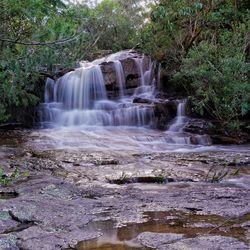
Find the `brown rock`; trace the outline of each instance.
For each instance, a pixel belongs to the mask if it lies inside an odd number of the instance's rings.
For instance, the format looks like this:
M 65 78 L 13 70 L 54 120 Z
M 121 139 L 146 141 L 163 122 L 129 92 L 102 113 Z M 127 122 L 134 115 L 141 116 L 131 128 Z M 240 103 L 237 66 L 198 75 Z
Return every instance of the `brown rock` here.
M 184 131 L 187 132 L 197 134 L 203 135 L 204 134 L 208 133 L 211 128 L 211 124 L 207 121 L 202 119 L 190 119 L 186 125 L 185 124 Z
M 133 103 L 139 103 L 148 104 L 152 104 L 153 102 L 153 100 L 148 99 L 139 97 L 135 97 L 133 101 Z
M 104 80 L 106 85 L 115 85 L 116 83 L 116 75 L 114 67 L 114 64 L 111 62 L 105 62 L 101 64 L 101 69 L 103 74 Z
M 176 102 L 174 101 L 165 100 L 167 101 L 162 101 L 154 103 L 155 124 L 154 125 L 155 127 L 161 129 L 165 129 L 167 125 L 176 115 Z

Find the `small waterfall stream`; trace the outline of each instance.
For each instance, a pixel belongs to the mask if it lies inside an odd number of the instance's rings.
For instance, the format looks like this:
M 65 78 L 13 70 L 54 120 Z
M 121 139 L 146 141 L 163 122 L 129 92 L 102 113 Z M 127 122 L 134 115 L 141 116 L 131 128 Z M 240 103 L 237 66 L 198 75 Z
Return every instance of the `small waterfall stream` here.
M 166 133 L 168 135 L 167 140 L 168 143 L 176 144 L 178 145 L 179 144 L 183 145 L 184 144 L 191 144 L 191 139 L 189 134 L 183 132 L 183 127 L 184 129 L 185 125 L 189 119 L 188 118 L 186 115 L 186 105 L 187 101 L 185 99 L 183 100 L 177 100 L 177 112 L 176 116 L 170 125 Z
M 125 78 L 123 68 L 121 62 L 118 60 L 114 60 L 116 61 L 113 61 L 115 68 L 116 74 L 116 78 L 118 82 L 120 93 L 120 97 L 123 98 L 126 93 L 125 82 Z
M 170 125 L 166 133 L 168 136 L 167 142 L 169 143 L 176 144 L 184 145 L 184 144 L 188 145 L 192 144 L 201 145 L 210 145 L 211 143 L 209 136 L 205 135 L 196 135 L 184 132 L 183 130 L 184 130 L 185 125 L 189 122 L 190 118 L 186 115 L 186 109 L 187 101 L 188 100 L 185 99 L 181 100 L 177 100 L 177 112 L 176 116 Z
M 183 129 L 188 119 L 186 115 L 186 100 L 180 100 L 177 106 L 177 115 L 172 124 L 168 129 L 169 132 L 183 132 Z
M 134 60 L 136 64 L 138 72 L 140 76 L 140 80 L 142 88 L 144 85 L 145 87 L 145 80 L 143 66 L 143 61 L 144 63 L 143 59 L 145 58 L 141 57 L 143 58 L 134 58 Z

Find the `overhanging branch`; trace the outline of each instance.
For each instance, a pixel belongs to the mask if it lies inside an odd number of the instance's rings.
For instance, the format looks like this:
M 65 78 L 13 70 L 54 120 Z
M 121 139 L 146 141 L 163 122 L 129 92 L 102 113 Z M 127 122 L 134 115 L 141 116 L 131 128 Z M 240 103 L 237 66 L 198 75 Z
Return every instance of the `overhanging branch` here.
M 28 46 L 42 46 L 53 45 L 57 45 L 66 43 L 71 42 L 76 39 L 81 34 L 77 33 L 79 34 L 76 34 L 71 37 L 59 40 L 48 42 L 41 42 L 33 41 L 29 42 L 23 41 L 19 41 L 6 38 L 1 38 L 0 36 L 0 41 L 14 44 L 18 44 Z

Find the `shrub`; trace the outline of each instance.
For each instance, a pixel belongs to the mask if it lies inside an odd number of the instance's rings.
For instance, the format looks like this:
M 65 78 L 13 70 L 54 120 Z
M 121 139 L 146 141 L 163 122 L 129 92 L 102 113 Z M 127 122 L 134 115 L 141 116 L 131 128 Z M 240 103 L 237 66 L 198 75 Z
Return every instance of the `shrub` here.
M 247 62 L 245 50 L 245 26 L 242 26 L 234 31 L 226 31 L 222 33 L 216 43 L 209 43 L 208 41 L 204 41 L 190 50 L 187 56 L 182 62 L 181 69 L 174 77 L 175 81 L 182 81 L 185 86 L 188 90 L 191 96 L 195 109 L 200 115 L 204 115 L 205 112 L 209 114 L 226 125 L 230 125 L 233 121 L 235 128 L 235 123 L 240 118 L 247 114 L 250 110 L 250 85 L 249 80 L 250 64 Z

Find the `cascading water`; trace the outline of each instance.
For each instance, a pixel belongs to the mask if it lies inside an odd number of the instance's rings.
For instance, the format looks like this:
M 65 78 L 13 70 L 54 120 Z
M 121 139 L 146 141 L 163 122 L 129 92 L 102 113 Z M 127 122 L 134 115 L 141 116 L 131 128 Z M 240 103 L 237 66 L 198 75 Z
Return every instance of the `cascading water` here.
M 144 57 L 135 59 L 136 64 L 140 78 L 140 82 L 139 87 L 134 90 L 134 95 L 131 96 L 126 96 L 125 78 L 122 63 L 117 59 L 120 55 L 118 53 L 105 58 L 96 60 L 91 63 L 82 63 L 80 68 L 66 74 L 62 77 L 55 81 L 48 79 L 46 83 L 45 92 L 45 103 L 42 104 L 40 110 L 40 119 L 43 124 L 49 124 L 60 126 L 75 126 L 79 125 L 94 126 L 145 126 L 150 125 L 153 114 L 153 110 L 152 106 L 133 103 L 133 99 L 135 95 L 143 95 L 152 96 L 152 91 L 154 82 L 149 80 L 152 75 L 153 64 L 151 62 L 145 72 L 143 68 Z M 113 63 L 116 77 L 116 81 L 119 89 L 119 97 L 109 101 L 107 97 L 107 92 L 101 66 L 103 62 L 107 63 L 109 62 Z M 147 87 L 145 84 L 146 77 Z
M 189 120 L 187 116 L 186 115 L 186 100 L 178 100 L 177 103 L 177 114 L 173 121 L 166 132 L 167 135 L 166 140 L 167 143 L 178 144 L 182 144 L 180 145 L 187 144 L 191 144 L 191 138 L 189 134 L 183 132 L 183 128 L 184 128 L 187 121 Z
M 162 99 L 155 99 L 157 86 L 160 72 L 156 77 L 156 64 L 147 57 L 141 56 L 136 53 L 127 51 L 114 54 L 104 58 L 93 61 L 92 63 L 86 62 L 81 63 L 81 67 L 67 74 L 55 81 L 48 78 L 46 82 L 45 91 L 45 102 L 40 105 L 39 112 L 42 127 L 61 127 L 56 129 L 57 133 L 52 129 L 53 139 L 57 134 L 62 141 L 61 145 L 76 145 L 89 148 L 91 144 L 96 148 L 103 147 L 128 149 L 135 147 L 143 150 L 174 149 L 178 150 L 182 147 L 193 147 L 189 144 L 210 144 L 207 136 L 190 134 L 183 131 L 184 126 L 189 120 L 185 113 L 186 105 L 186 100 L 177 100 L 177 114 L 175 118 L 167 131 L 163 132 L 155 130 L 149 129 L 154 122 L 155 108 L 156 103 L 161 103 Z
M 187 119 L 186 112 L 186 100 L 180 100 L 177 106 L 177 115 L 172 124 L 168 129 L 169 132 L 182 132 L 183 129 L 188 118 Z
M 143 58 L 135 58 L 134 60 L 136 64 L 138 71 L 140 79 L 140 86 L 137 88 L 136 89 L 133 96 L 135 97 L 139 97 L 149 99 L 154 99 L 155 93 L 156 84 L 156 80 L 152 71 L 155 67 L 155 62 L 152 62 L 150 59 L 147 66 L 147 68 L 144 72 L 144 63 Z
M 138 72 L 140 76 L 140 78 L 141 86 L 145 86 L 144 70 L 143 69 L 144 65 L 143 64 L 144 61 L 142 60 L 145 58 L 134 58 L 135 63 L 137 67 Z
M 169 143 L 183 145 L 188 145 L 192 144 L 199 145 L 210 145 L 211 143 L 210 137 L 206 135 L 196 135 L 188 133 L 187 133 L 183 131 L 185 126 L 189 121 L 190 119 L 186 114 L 186 108 L 187 100 L 185 99 L 183 100 L 177 100 L 177 114 L 173 121 L 166 132 L 167 135 L 166 140 Z
M 114 60 L 116 61 L 113 61 L 116 73 L 116 77 L 119 87 L 120 93 L 120 97 L 123 98 L 123 97 L 126 93 L 124 92 L 126 92 L 125 83 L 125 78 L 123 68 L 121 62 L 118 60 Z

